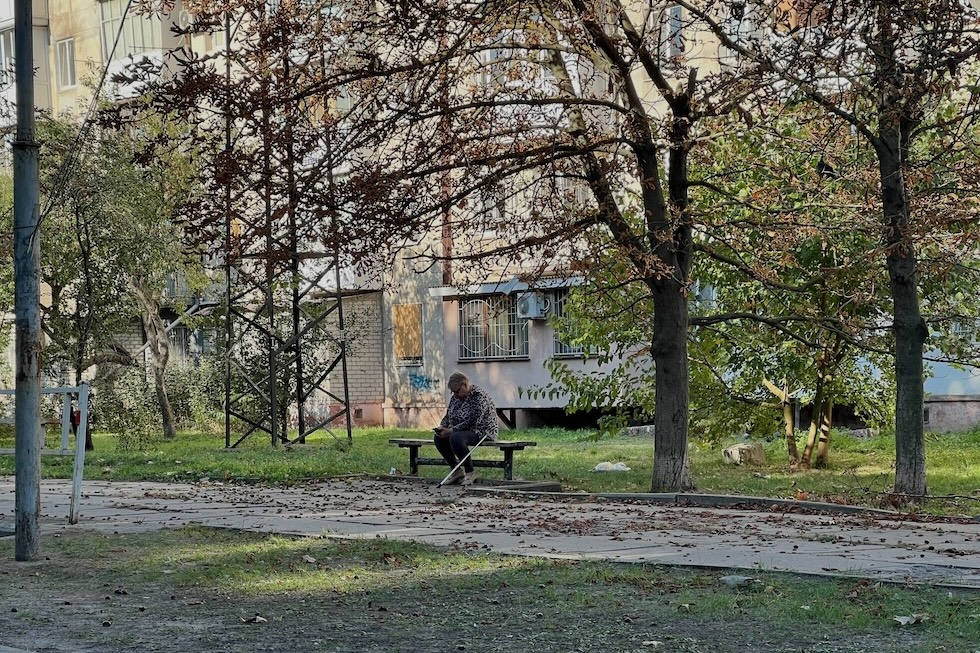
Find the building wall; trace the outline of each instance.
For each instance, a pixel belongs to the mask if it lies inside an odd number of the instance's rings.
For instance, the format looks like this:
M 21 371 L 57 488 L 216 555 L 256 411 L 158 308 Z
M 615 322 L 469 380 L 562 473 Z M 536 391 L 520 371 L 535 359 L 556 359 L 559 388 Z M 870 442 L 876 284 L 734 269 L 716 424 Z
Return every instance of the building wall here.
M 347 398 L 353 426 L 379 426 L 383 424 L 384 384 L 382 335 L 380 326 L 382 293 L 377 292 L 344 299 L 345 329 L 348 335 L 346 360 L 347 382 Z M 326 388 L 340 400 L 344 399 L 344 386 L 343 367 L 339 364 L 329 376 L 325 384 Z M 341 403 L 335 399 L 322 395 L 311 403 L 310 410 L 325 416 L 328 410 L 332 413 L 340 409 Z M 335 422 L 334 427 L 342 425 Z
M 924 403 L 924 419 L 926 432 L 952 432 L 968 430 L 980 426 L 980 395 L 936 395 L 927 397 Z
M 53 111 L 56 116 L 69 115 L 81 117 L 88 107 L 94 86 L 102 72 L 103 61 L 99 6 L 96 0 L 49 0 L 50 10 L 50 36 L 45 59 L 52 72 L 50 83 Z M 68 38 L 74 39 L 75 69 L 76 86 L 61 88 L 57 74 L 57 43 Z
M 980 370 L 968 368 L 955 368 L 949 364 L 930 362 L 926 364 L 930 374 L 925 382 L 924 389 L 927 395 L 963 395 L 980 396 Z
M 924 387 L 926 394 L 924 409 L 925 427 L 927 431 L 940 432 L 958 431 L 980 426 L 980 370 L 971 368 L 957 368 L 945 363 L 930 362 L 926 365 L 931 375 L 926 379 Z
M 528 397 L 527 390 L 546 385 L 552 380 L 544 362 L 554 357 L 554 330 L 547 320 L 528 320 L 528 357 L 524 359 L 469 361 L 460 361 L 458 355 L 459 302 L 455 299 L 443 302 L 443 318 L 445 326 L 443 347 L 446 354 L 446 378 L 455 370 L 463 372 L 476 384 L 487 390 L 493 398 L 497 407 L 504 410 L 515 409 L 516 427 L 522 428 L 534 422 L 530 417 L 532 411 L 542 409 L 565 409 L 568 401 L 567 395 Z M 570 356 L 563 359 L 573 371 L 601 373 L 612 370 L 612 365 L 600 365 L 593 357 Z
M 49 66 L 47 53 L 49 45 L 48 26 L 48 2 L 41 0 L 35 0 L 32 5 L 33 21 L 33 42 L 35 106 L 41 109 L 51 108 L 51 70 Z M 3 83 L 0 87 L 0 95 L 10 106 L 10 114 L 0 116 L 0 121 L 8 125 L 17 119 L 13 108 L 16 90 L 12 73 L 4 76 Z M 14 26 L 14 0 L 0 0 L 0 31 L 12 30 Z M 6 108 L 3 113 L 7 113 Z
M 418 269 L 400 257 L 392 267 L 383 302 L 382 338 L 386 395 L 384 406 L 384 425 L 398 427 L 431 427 L 438 423 L 445 411 L 447 399 L 445 388 L 446 372 L 442 300 L 429 294 L 429 288 L 442 285 L 442 269 L 438 265 L 428 269 Z M 421 322 L 422 356 L 420 361 L 400 361 L 396 358 L 394 313 L 395 307 L 404 304 L 421 304 Z

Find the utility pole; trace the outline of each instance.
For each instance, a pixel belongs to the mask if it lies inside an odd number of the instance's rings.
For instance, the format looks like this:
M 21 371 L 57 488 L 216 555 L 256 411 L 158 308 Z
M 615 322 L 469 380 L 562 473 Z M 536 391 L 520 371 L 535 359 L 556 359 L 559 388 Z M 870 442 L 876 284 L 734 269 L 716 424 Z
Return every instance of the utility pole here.
M 41 357 L 40 292 L 39 182 L 38 145 L 35 140 L 32 0 L 15 0 L 15 32 L 16 138 L 13 145 L 14 191 L 14 254 L 16 349 L 15 431 L 15 560 L 28 561 L 38 559 L 40 552 L 39 522 L 40 510 L 40 379 Z

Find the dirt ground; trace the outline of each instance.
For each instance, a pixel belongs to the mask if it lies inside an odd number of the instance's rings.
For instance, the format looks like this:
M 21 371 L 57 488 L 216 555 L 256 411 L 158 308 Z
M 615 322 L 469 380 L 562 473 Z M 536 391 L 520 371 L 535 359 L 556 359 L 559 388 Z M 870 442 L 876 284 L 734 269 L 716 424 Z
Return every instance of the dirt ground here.
M 10 537 L 0 542 L 0 644 L 43 653 L 201 652 L 216 653 L 266 652 L 289 653 L 325 652 L 432 653 L 463 651 L 486 653 L 571 652 L 756 653 L 845 653 L 927 651 L 974 653 L 966 649 L 926 647 L 914 630 L 890 629 L 879 633 L 844 636 L 831 627 L 798 628 L 791 623 L 762 621 L 751 612 L 725 619 L 683 612 L 664 594 L 669 588 L 596 581 L 594 588 L 562 587 L 531 573 L 517 578 L 486 574 L 447 584 L 402 577 L 380 589 L 351 592 L 282 593 L 258 598 L 233 595 L 206 583 L 191 587 L 165 572 L 148 578 L 130 570 L 134 561 L 124 560 L 129 549 L 118 545 L 99 554 L 108 558 L 88 566 L 69 551 L 52 551 L 43 561 L 12 563 Z M 165 541 L 152 554 L 166 555 Z

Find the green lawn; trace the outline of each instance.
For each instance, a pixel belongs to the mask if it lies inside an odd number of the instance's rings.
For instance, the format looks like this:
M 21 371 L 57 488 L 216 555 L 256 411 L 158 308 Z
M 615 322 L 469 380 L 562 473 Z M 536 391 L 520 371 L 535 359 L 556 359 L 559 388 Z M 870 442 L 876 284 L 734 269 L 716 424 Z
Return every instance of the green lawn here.
M 387 443 L 393 437 L 432 437 L 429 430 L 367 428 L 354 430 L 352 447 L 326 434 L 311 436 L 306 446 L 273 448 L 265 437 L 253 436 L 234 449 L 225 449 L 223 436 L 183 433 L 171 442 L 158 441 L 139 451 L 119 450 L 115 436 L 103 433 L 95 434 L 96 451 L 86 454 L 86 479 L 196 481 L 203 478 L 240 483 L 293 483 L 347 474 L 387 474 L 392 467 L 407 474 L 408 452 Z M 858 438 L 835 434 L 829 469 L 794 472 L 788 468 L 784 442 L 766 442 L 767 466 L 732 466 L 722 462 L 721 445 L 713 447 L 691 442 L 691 469 L 698 491 L 795 499 L 801 491 L 811 499 L 877 506 L 893 482 L 894 446 L 890 437 Z M 515 478 L 558 481 L 566 491 L 617 492 L 648 492 L 652 471 L 653 447 L 651 437 L 621 436 L 596 440 L 592 432 L 547 429 L 504 432 L 503 439 L 531 439 L 539 445 L 515 454 Z M 943 514 L 980 514 L 980 430 L 959 434 L 929 435 L 927 442 L 927 465 L 930 496 L 937 497 L 914 509 Z M 71 459 L 45 456 L 43 474 L 48 477 L 70 477 Z M 624 462 L 631 472 L 592 472 L 597 462 Z M 0 474 L 13 474 L 13 456 L 0 456 Z M 422 466 L 421 475 L 440 479 L 447 470 Z M 483 478 L 502 478 L 502 470 L 480 469 Z M 9 434 L 0 438 L 0 447 L 12 447 Z
M 722 580 L 728 570 L 503 556 L 465 548 L 443 547 L 384 539 L 357 540 L 284 536 L 193 526 L 131 534 L 71 530 L 44 537 L 44 558 L 32 564 L 6 564 L 0 596 L 0 642 L 42 650 L 155 651 L 287 651 L 297 653 L 358 650 L 370 652 L 469 651 L 500 653 L 599 651 L 606 653 L 712 653 L 805 651 L 809 653 L 901 652 L 906 653 L 972 653 L 980 640 L 980 597 L 976 592 L 874 583 L 863 580 L 818 578 L 759 571 L 752 575 L 759 581 L 746 588 L 730 588 Z M 0 538 L 0 560 L 13 558 L 13 541 Z M 918 615 L 919 623 L 901 627 L 895 619 Z

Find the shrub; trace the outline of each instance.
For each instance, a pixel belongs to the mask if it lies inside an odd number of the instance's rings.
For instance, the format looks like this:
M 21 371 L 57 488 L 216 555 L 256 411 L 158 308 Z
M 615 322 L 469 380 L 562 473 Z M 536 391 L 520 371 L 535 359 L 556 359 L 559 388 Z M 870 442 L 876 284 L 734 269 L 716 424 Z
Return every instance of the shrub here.
M 223 360 L 213 356 L 204 356 L 196 363 L 186 359 L 180 359 L 173 361 L 168 365 L 165 379 L 172 408 L 179 428 L 191 428 L 202 431 L 215 431 L 220 430 L 223 418 L 224 380 Z
M 145 447 L 160 439 L 162 432 L 161 419 L 154 391 L 146 379 L 146 375 L 143 369 L 132 366 L 110 380 L 98 384 L 97 398 L 94 402 L 99 418 L 99 423 L 107 430 L 117 435 L 120 450 L 137 450 Z

